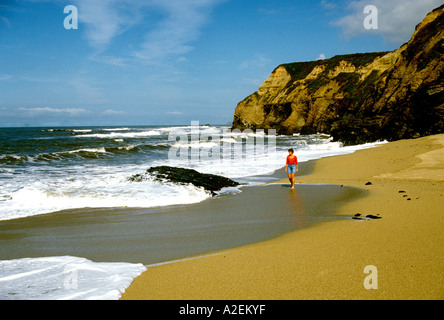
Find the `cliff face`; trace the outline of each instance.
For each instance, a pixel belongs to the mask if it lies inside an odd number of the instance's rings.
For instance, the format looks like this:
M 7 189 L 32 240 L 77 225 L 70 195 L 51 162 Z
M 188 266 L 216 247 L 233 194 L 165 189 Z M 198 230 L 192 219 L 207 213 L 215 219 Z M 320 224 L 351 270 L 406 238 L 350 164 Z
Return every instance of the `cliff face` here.
M 417 27 L 410 41 L 394 52 L 367 53 L 337 56 L 326 60 L 284 64 L 277 67 L 257 91 L 239 103 L 236 109 L 232 128 L 275 129 L 281 134 L 322 132 L 332 134 L 335 139 L 350 144 L 362 143 L 382 139 L 393 140 L 417 137 L 444 132 L 444 4 L 430 13 Z

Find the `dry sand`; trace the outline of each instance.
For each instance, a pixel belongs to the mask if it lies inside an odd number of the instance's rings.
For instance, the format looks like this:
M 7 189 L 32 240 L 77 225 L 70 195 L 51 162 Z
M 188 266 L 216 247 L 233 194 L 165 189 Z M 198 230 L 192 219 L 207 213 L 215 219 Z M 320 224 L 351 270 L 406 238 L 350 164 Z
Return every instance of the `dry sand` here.
M 303 299 L 444 299 L 443 197 L 444 191 L 444 134 L 417 139 L 392 142 L 374 148 L 361 150 L 349 155 L 331 157 L 316 161 L 313 172 L 309 175 L 297 178 L 296 183 L 350 185 L 365 189 L 366 196 L 354 201 L 342 203 L 338 213 L 344 215 L 379 215 L 382 219 L 372 220 L 343 220 L 319 224 L 307 229 L 299 230 L 268 241 L 245 246 L 213 255 L 152 267 L 135 280 L 129 289 L 123 294 L 122 299 L 280 299 L 284 300 Z M 377 289 L 366 289 L 363 284 L 367 276 L 377 277 Z M 364 268 L 369 265 L 377 267 L 377 272 L 364 273 Z M 291 192 L 285 188 L 283 192 Z

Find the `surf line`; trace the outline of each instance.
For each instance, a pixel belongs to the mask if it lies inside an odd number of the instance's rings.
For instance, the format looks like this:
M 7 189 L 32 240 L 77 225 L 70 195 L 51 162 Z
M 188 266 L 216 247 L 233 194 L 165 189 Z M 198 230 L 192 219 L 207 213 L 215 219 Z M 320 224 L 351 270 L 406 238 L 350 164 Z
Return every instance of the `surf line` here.
M 209 257 L 217 256 L 230 253 L 236 251 L 234 250 L 229 250 L 231 251 L 226 251 L 222 252 L 209 254 L 192 257 L 174 260 L 163 262 L 146 265 L 143 266 L 148 267 L 146 268 L 152 267 L 170 264 L 179 262 L 188 261 L 204 258 Z

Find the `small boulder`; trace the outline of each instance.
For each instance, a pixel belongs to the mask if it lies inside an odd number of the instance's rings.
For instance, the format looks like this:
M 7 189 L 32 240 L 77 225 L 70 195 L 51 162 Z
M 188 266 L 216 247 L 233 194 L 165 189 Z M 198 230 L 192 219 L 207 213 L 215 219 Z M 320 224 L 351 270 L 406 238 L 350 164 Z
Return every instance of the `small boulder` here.
M 128 178 L 129 181 L 138 182 L 144 181 L 149 177 L 154 177 L 155 180 L 165 180 L 177 183 L 189 184 L 190 183 L 197 187 L 201 187 L 210 192 L 214 195 L 216 191 L 220 191 L 222 188 L 229 187 L 235 187 L 240 184 L 228 178 L 221 176 L 201 173 L 193 169 L 182 168 L 166 166 L 150 167 L 144 174 L 138 174 Z

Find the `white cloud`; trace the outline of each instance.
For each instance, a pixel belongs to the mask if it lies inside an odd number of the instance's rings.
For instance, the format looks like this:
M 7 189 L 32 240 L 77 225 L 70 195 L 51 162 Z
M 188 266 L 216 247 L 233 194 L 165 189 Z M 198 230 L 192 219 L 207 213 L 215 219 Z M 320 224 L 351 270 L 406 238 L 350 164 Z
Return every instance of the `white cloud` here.
M 89 43 L 95 50 L 92 60 L 119 66 L 126 66 L 127 59 L 102 55 L 112 43 L 114 39 L 129 30 L 143 23 L 150 25 L 151 29 L 146 30 L 139 39 L 135 38 L 128 46 L 133 48 L 128 55 L 148 63 L 155 63 L 167 57 L 174 56 L 179 56 L 193 50 L 192 42 L 198 39 L 201 29 L 208 21 L 211 10 L 215 5 L 227 0 L 99 0 L 71 0 L 78 8 L 80 25 L 78 30 L 84 30 Z
M 54 78 L 43 77 L 39 77 L 24 75 L 20 75 L 2 74 L 4 75 L 0 75 L 0 81 L 21 81 L 39 83 L 54 83 L 60 81 Z
M 321 53 L 317 59 L 318 60 L 325 60 L 326 58 L 325 54 L 323 53 Z
M 146 34 L 145 38 L 139 49 L 133 51 L 133 56 L 143 60 L 148 63 L 155 63 L 165 58 L 173 56 L 183 55 L 193 50 L 192 42 L 198 39 L 202 28 L 208 22 L 212 7 L 223 1 L 219 0 L 153 0 L 151 3 L 154 9 L 163 13 L 164 17 L 150 32 Z
M 34 108 L 20 108 L 17 110 L 24 112 L 29 115 L 31 116 L 49 114 L 56 114 L 74 116 L 83 115 L 89 113 L 89 111 L 85 109 L 79 108 L 61 108 L 41 107 L 38 107 Z
M 127 113 L 123 111 L 118 111 L 109 109 L 101 113 L 104 115 L 124 115 Z
M 120 116 L 128 114 L 124 111 L 108 109 L 102 112 L 93 112 L 89 110 L 82 108 L 65 108 L 43 107 L 37 107 L 25 108 L 21 107 L 14 110 L 9 110 L 11 115 L 16 117 L 37 118 L 64 118 L 68 117 L 70 118 L 90 116 Z M 7 110 L 3 106 L 0 110 Z
M 0 76 L 0 81 L 4 81 L 11 80 L 13 78 L 12 75 L 5 74 Z
M 85 29 L 87 39 L 90 45 L 100 52 L 106 50 L 108 46 L 115 37 L 122 34 L 129 29 L 141 21 L 142 16 L 139 12 L 141 4 L 139 0 L 132 1 L 126 0 L 72 0 L 74 5 L 78 6 L 78 16 L 80 24 L 85 24 L 84 28 L 79 27 L 79 29 Z
M 334 2 L 326 0 L 321 0 L 321 5 L 324 9 L 331 10 L 336 8 L 337 6 L 338 5 L 334 3 Z
M 429 12 L 442 4 L 442 0 L 384 0 L 360 0 L 356 1 L 351 1 L 348 6 L 348 9 L 351 13 L 338 20 L 332 22 L 332 25 L 341 27 L 344 35 L 349 38 L 359 36 L 365 34 L 376 34 L 381 35 L 384 39 L 397 44 L 401 44 L 408 41 L 413 33 L 416 25 L 420 23 Z M 368 30 L 364 28 L 364 19 L 369 15 L 364 13 L 364 8 L 368 5 L 374 5 L 378 10 L 378 29 L 374 29 Z

